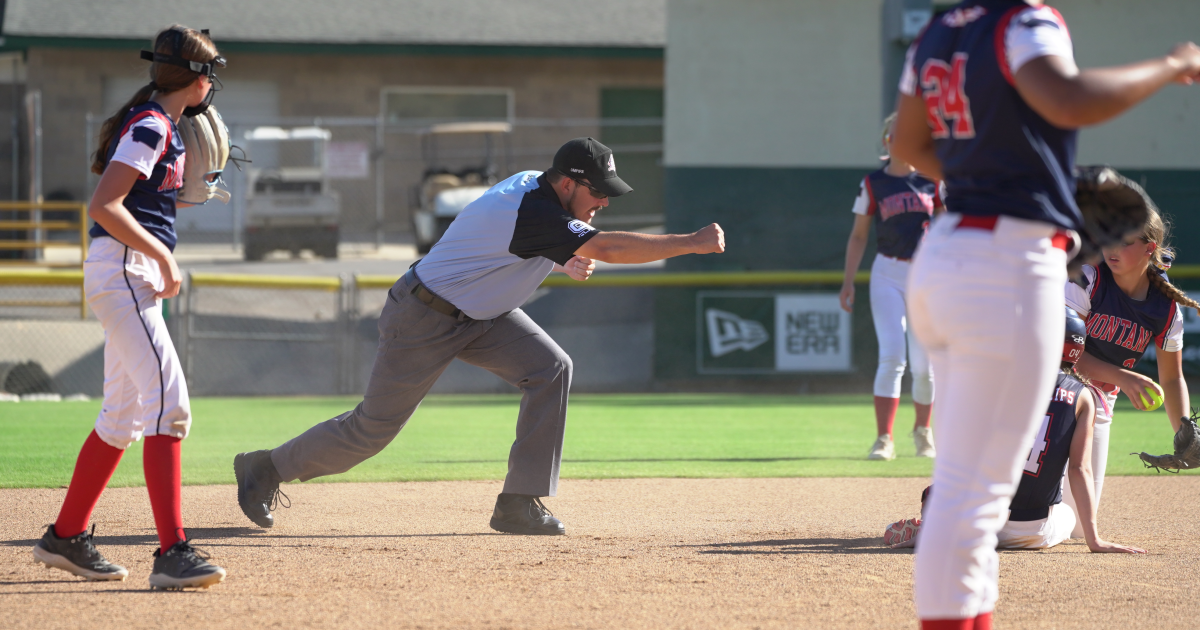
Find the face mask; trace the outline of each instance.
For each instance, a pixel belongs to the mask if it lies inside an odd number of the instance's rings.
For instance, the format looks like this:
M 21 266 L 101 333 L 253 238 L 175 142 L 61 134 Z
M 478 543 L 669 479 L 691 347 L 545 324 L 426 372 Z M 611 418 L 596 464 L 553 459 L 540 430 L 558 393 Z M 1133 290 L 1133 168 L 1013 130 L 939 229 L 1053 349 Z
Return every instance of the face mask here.
M 201 75 L 207 76 L 212 84 L 208 93 L 203 102 L 199 105 L 186 107 L 183 112 L 184 116 L 193 117 L 206 111 L 211 104 L 215 92 L 221 90 L 221 85 L 215 73 L 215 66 L 226 67 L 226 59 L 219 56 L 207 63 L 202 63 L 186 59 L 181 56 L 183 41 L 183 32 L 176 30 L 169 31 L 174 35 L 174 54 L 166 54 L 143 50 L 140 55 L 142 59 L 157 63 L 163 63 L 181 67 Z M 208 29 L 203 29 L 201 33 L 209 35 Z

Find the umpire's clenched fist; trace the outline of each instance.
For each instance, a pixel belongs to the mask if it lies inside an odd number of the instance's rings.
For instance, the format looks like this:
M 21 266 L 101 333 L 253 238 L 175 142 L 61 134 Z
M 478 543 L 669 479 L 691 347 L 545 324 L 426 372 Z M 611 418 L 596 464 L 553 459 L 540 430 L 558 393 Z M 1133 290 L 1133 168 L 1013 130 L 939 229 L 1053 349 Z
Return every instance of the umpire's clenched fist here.
M 723 229 L 714 222 L 691 235 L 695 250 L 692 252 L 697 254 L 722 253 L 725 249 L 725 242 Z

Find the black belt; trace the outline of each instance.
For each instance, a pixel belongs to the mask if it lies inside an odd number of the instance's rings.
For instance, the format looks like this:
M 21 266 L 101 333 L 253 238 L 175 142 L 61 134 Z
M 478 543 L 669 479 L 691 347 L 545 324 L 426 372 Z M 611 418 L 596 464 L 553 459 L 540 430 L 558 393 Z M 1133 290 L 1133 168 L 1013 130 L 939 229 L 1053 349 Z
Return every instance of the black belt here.
M 1049 506 L 1046 507 L 1020 510 L 1010 510 L 1010 514 L 1009 521 L 1022 522 L 1042 520 L 1048 518 L 1049 514 Z
M 411 287 L 409 292 L 426 305 L 435 311 L 462 321 L 472 319 L 451 303 L 436 295 L 421 283 L 414 266 L 409 268 L 404 277 L 406 281 Z

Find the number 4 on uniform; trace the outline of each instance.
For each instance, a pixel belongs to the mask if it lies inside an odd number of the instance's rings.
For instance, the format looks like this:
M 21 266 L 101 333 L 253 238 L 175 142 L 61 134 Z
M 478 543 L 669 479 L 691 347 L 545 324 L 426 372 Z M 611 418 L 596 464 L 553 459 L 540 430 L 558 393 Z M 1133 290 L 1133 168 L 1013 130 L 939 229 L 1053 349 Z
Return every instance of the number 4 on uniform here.
M 920 73 L 921 84 L 923 89 L 922 96 L 926 106 L 928 122 L 932 130 L 931 134 L 934 139 L 943 139 L 953 136 L 954 139 L 968 139 L 976 136 L 968 98 L 965 93 L 966 73 L 968 53 L 954 53 L 951 65 L 939 59 L 930 59 L 925 62 Z M 948 121 L 953 121 L 953 126 L 948 125 Z
M 1040 474 L 1040 470 L 1042 466 L 1042 458 L 1049 445 L 1048 440 L 1048 432 L 1052 422 L 1052 414 L 1047 414 L 1044 419 L 1024 467 L 1024 473 L 1036 477 Z

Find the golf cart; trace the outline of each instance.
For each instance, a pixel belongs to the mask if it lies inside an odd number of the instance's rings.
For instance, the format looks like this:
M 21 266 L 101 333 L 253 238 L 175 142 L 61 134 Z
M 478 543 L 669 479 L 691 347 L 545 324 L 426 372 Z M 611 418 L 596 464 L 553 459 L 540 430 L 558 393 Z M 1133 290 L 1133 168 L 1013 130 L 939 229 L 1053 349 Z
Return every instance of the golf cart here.
M 262 260 L 267 253 L 276 250 L 287 250 L 294 256 L 306 249 L 323 258 L 336 259 L 338 254 L 340 198 L 330 187 L 325 167 L 327 144 L 332 135 L 329 130 L 317 127 L 301 127 L 290 129 L 278 127 L 258 127 L 247 132 L 244 138 L 253 141 L 290 142 L 313 142 L 313 165 L 248 169 L 247 176 L 244 234 L 244 259 L 248 261 Z
M 502 138 L 506 149 L 512 129 L 511 122 L 465 122 L 439 124 L 422 131 L 420 135 L 422 154 L 426 167 L 421 183 L 414 189 L 414 197 L 417 208 L 413 213 L 413 225 L 418 253 L 426 254 L 441 237 L 454 219 L 467 205 L 477 199 L 493 185 L 501 180 L 501 172 L 508 174 L 507 151 L 505 151 L 505 167 L 502 172 L 498 167 L 496 157 L 496 137 Z M 452 136 L 461 137 L 474 134 L 482 135 L 484 140 L 484 163 L 453 170 L 439 161 L 439 142 Z

